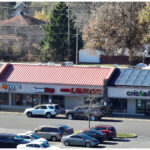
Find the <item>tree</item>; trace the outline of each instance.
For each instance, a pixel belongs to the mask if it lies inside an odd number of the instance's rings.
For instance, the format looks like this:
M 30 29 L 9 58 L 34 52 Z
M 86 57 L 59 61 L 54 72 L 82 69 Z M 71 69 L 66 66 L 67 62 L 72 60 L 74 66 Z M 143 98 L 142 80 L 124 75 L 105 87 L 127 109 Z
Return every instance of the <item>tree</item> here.
M 150 27 L 150 2 L 146 2 L 146 4 L 144 8 L 139 12 L 139 17 L 138 15 L 139 21 L 139 22 L 145 30 L 145 32 L 142 37 L 142 43 L 144 43 L 145 44 L 150 42 L 150 29 L 149 31 Z
M 58 60 L 59 61 L 64 61 L 66 55 L 67 55 L 69 51 L 71 55 L 75 50 L 76 40 L 76 35 L 75 37 L 76 31 L 76 30 L 74 26 L 74 23 L 72 19 L 69 20 L 70 28 L 70 35 L 69 33 L 70 41 L 70 46 L 68 46 L 68 6 L 63 2 L 59 2 L 54 8 L 51 13 L 51 16 L 49 21 L 47 25 L 44 27 L 45 35 L 44 39 L 40 42 L 40 45 L 42 49 L 43 53 L 43 57 L 44 61 L 52 60 L 54 61 Z M 80 37 L 79 44 L 79 48 L 80 48 L 82 44 L 81 39 L 81 35 Z
M 89 25 L 86 26 L 83 30 L 83 39 L 85 43 L 85 47 L 89 47 L 94 49 L 98 49 L 106 52 L 110 54 L 113 54 L 117 49 L 122 48 L 129 48 L 129 57 L 130 63 L 133 63 L 135 57 L 135 53 L 143 47 L 143 45 L 141 41 L 141 37 L 142 37 L 144 31 L 143 27 L 139 24 L 138 20 L 138 16 L 139 10 L 143 7 L 144 3 L 131 2 L 128 2 L 124 3 L 107 3 L 98 8 L 96 12 L 92 14 L 89 21 Z
M 50 14 L 47 14 L 44 8 L 43 7 L 42 11 L 35 11 L 34 16 L 36 18 L 40 20 L 42 20 L 46 22 L 50 19 Z

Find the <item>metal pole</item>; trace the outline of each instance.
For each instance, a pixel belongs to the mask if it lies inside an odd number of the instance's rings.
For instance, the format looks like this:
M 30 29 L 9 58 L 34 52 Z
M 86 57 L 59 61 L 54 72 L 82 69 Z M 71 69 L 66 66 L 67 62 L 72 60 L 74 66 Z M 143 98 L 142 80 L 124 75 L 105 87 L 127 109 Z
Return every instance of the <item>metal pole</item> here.
M 76 64 L 78 64 L 78 28 L 77 26 L 76 33 Z
M 70 51 L 70 5 L 68 3 L 68 57 L 69 59 Z

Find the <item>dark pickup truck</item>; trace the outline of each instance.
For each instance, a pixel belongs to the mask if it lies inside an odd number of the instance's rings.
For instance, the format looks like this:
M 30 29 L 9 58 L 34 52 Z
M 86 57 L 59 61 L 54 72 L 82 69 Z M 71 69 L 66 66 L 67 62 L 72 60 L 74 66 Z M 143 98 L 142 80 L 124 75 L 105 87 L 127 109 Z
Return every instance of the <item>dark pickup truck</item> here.
M 81 118 L 88 119 L 90 115 L 90 120 L 92 121 L 99 120 L 103 117 L 105 116 L 106 112 L 106 110 L 104 106 L 90 106 L 92 107 L 86 106 L 79 106 L 75 108 L 73 109 L 75 110 L 66 110 L 66 117 L 70 120 L 74 119 L 75 118 Z

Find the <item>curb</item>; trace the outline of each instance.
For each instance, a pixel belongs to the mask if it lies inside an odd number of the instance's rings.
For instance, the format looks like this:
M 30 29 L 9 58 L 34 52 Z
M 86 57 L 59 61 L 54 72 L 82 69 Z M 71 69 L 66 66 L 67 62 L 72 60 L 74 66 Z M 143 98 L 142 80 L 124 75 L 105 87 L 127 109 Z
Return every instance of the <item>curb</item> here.
M 119 138 L 135 138 L 139 137 L 135 134 L 130 134 L 134 136 L 132 137 L 116 137 Z

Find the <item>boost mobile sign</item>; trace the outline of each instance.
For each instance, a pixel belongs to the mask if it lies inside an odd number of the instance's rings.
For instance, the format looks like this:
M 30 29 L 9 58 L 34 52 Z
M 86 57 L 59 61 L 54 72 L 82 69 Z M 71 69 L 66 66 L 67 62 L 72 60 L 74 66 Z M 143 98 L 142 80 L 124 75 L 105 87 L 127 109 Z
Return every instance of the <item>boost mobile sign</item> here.
M 139 90 L 141 91 L 133 90 L 132 91 L 128 91 L 126 92 L 127 96 L 139 96 L 146 97 L 150 97 L 150 91 L 145 91 Z

